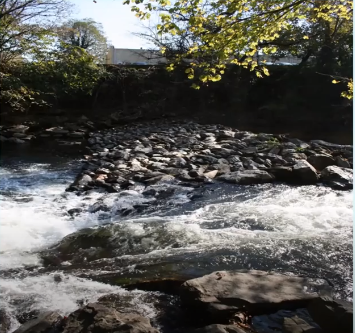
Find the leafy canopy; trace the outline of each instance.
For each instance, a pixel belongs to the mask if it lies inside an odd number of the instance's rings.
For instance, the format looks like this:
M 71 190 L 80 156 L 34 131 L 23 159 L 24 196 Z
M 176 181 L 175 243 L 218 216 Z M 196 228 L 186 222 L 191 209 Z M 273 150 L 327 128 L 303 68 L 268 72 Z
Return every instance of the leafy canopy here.
M 184 35 L 188 32 L 193 43 L 188 50 L 175 59 L 176 64 L 191 59 L 196 59 L 189 62 L 191 66 L 186 71 L 191 80 L 197 75 L 200 82 L 220 81 L 227 63 L 239 65 L 256 72 L 258 78 L 268 74 L 267 68 L 258 66 L 256 54 L 275 54 L 279 49 L 277 43 L 282 35 L 289 33 L 291 39 L 298 38 L 305 41 L 314 38 L 304 29 L 299 29 L 302 25 L 308 28 L 312 25 L 321 24 L 327 27 L 338 27 L 350 25 L 352 30 L 353 8 L 353 1 L 345 0 L 270 0 L 266 1 L 256 0 L 180 0 L 171 2 L 167 0 L 125 0 L 124 4 L 132 4 L 132 9 L 141 20 L 149 19 L 151 12 L 160 12 L 161 23 L 157 27 L 159 35 Z M 295 30 L 301 31 L 301 35 L 295 36 Z M 174 63 L 168 67 L 174 70 Z

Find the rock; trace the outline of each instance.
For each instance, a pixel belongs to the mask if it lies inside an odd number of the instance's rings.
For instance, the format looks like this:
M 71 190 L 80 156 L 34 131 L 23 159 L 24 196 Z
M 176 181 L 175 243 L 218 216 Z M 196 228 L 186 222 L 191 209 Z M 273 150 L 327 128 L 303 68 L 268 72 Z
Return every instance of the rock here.
M 69 133 L 69 130 L 64 129 L 61 127 L 54 127 L 52 128 L 46 129 L 46 133 L 47 132 L 54 134 L 65 134 L 65 135 Z
M 17 126 L 13 126 L 7 129 L 8 132 L 15 133 L 25 133 L 29 128 L 28 126 L 22 125 L 15 125 Z
M 293 167 L 294 181 L 298 183 L 298 184 L 307 185 L 314 184 L 318 182 L 318 176 L 315 168 L 311 165 L 305 160 L 299 160 Z
M 79 214 L 84 210 L 81 208 L 74 208 L 70 209 L 67 211 L 69 215 L 74 216 Z
M 328 166 L 334 165 L 335 163 L 335 161 L 332 156 L 329 155 L 317 154 L 308 157 L 307 162 L 309 162 L 316 170 L 321 171 Z
M 236 325 L 225 325 L 217 324 L 213 324 L 205 327 L 200 328 L 190 331 L 190 333 L 247 333 L 249 332 Z
M 292 167 L 280 166 L 276 166 L 265 170 L 272 174 L 275 178 L 275 180 L 283 182 L 292 182 L 293 176 L 293 171 Z
M 345 190 L 352 189 L 353 187 L 353 174 L 351 169 L 343 168 L 336 166 L 330 166 L 326 168 L 321 172 L 321 178 L 324 182 L 333 187 L 337 189 Z
M 10 330 L 12 322 L 11 317 L 4 309 L 0 309 L 0 333 L 6 333 Z
M 330 288 L 328 284 L 323 280 L 314 281 L 306 278 L 259 271 L 220 271 L 198 278 L 186 281 L 180 288 L 180 295 L 182 304 L 195 313 L 202 313 L 207 316 L 212 320 L 220 320 L 229 318 L 230 315 L 238 311 L 246 311 L 250 314 L 259 314 L 267 312 L 274 312 L 280 309 L 293 309 L 307 306 L 311 300 L 317 299 L 319 290 L 327 292 Z
M 336 165 L 340 167 L 347 168 L 351 168 L 350 163 L 345 159 L 339 156 L 337 156 L 335 160 L 336 161 Z
M 267 172 L 263 170 L 245 170 L 241 171 L 238 171 L 227 174 L 220 176 L 216 179 L 221 180 L 222 180 L 226 182 L 238 184 L 243 185 L 248 185 L 272 182 L 274 178 L 272 175 Z
M 20 138 L 21 139 L 28 136 L 26 135 L 28 134 L 18 132 L 14 132 L 16 133 L 13 133 L 13 137 Z
M 22 144 L 27 142 L 23 140 L 18 138 L 12 137 L 7 139 L 8 142 L 12 142 L 18 144 Z
M 89 303 L 88 305 L 76 311 L 69 315 L 64 328 L 63 333 L 105 333 L 105 332 L 109 333 L 113 332 L 118 333 L 159 333 L 156 329 L 151 326 L 149 319 L 133 313 L 122 313 L 117 311 L 111 307 L 107 307 L 98 303 Z
M 289 318 L 284 318 L 283 329 L 283 333 L 321 333 L 323 332 L 320 328 L 309 325 L 307 322 L 300 318 L 296 316 Z
M 46 312 L 42 314 L 41 314 L 35 318 L 27 322 L 22 325 L 16 330 L 12 333 L 45 333 L 60 332 L 56 330 L 55 329 L 56 326 L 60 326 L 62 319 L 62 317 L 56 312 Z
M 157 184 L 155 183 L 162 182 L 171 182 L 176 178 L 173 176 L 164 174 L 162 175 L 156 176 L 148 179 L 144 182 L 148 185 Z
M 75 184 L 75 185 L 79 185 L 83 186 L 87 185 L 93 181 L 93 180 L 89 175 L 85 174 L 78 178 L 78 179 Z
M 3 136 L 2 136 L 0 136 L 0 142 L 5 142 L 9 140 L 5 137 Z
M 67 135 L 70 137 L 77 138 L 81 138 L 85 137 L 86 133 L 82 132 L 72 132 Z
M 308 309 L 311 316 L 318 325 L 323 329 L 325 333 L 333 333 L 337 332 L 346 333 L 353 333 L 353 304 L 345 301 L 337 300 L 333 299 L 329 297 L 323 297 L 314 300 L 309 304 Z
M 207 172 L 203 174 L 204 176 L 210 179 L 214 179 L 216 176 L 218 172 L 218 170 L 213 170 L 208 172 Z

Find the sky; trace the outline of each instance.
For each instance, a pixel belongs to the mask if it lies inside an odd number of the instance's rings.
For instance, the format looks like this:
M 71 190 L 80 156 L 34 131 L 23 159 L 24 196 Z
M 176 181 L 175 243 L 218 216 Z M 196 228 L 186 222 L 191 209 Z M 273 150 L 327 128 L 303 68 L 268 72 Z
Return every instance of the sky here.
M 78 19 L 91 18 L 97 22 L 102 24 L 104 31 L 109 42 L 112 45 L 116 48 L 139 48 L 147 46 L 146 42 L 138 37 L 132 35 L 132 32 L 140 32 L 145 31 L 139 19 L 135 17 L 135 14 L 130 11 L 130 6 L 126 5 L 123 5 L 123 0 L 96 0 L 96 4 L 91 0 L 73 0 L 71 1 L 75 6 L 73 10 L 72 18 Z

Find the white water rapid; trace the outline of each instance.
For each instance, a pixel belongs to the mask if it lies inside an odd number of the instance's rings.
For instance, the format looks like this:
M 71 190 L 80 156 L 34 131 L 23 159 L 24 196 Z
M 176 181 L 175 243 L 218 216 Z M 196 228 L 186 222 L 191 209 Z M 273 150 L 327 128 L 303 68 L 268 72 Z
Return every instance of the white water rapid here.
M 137 258 L 146 263 L 150 260 L 162 258 L 166 261 L 182 258 L 186 265 L 196 268 L 201 267 L 207 270 L 242 268 L 267 269 L 293 272 L 326 278 L 334 284 L 341 298 L 352 298 L 352 191 L 341 192 L 317 186 L 294 187 L 283 185 L 273 185 L 250 187 L 215 186 L 215 188 L 195 203 L 189 203 L 184 192 L 172 197 L 167 201 L 178 205 L 132 218 L 118 218 L 112 215 L 109 220 L 123 225 L 123 237 L 127 239 L 134 235 L 140 236 L 135 253 L 121 253 L 127 258 Z M 100 213 L 83 212 L 74 218 L 67 214 L 68 209 L 95 203 L 102 193 L 93 193 L 87 196 L 79 196 L 65 192 L 65 188 L 73 180 L 74 174 L 68 165 L 54 168 L 48 164 L 21 163 L 16 165 L 1 166 L 0 198 L 1 202 L 0 219 L 0 308 L 12 315 L 12 330 L 19 326 L 16 315 L 23 311 L 54 310 L 67 314 L 78 307 L 78 301 L 85 299 L 93 301 L 103 295 L 111 293 L 120 293 L 130 297 L 130 304 L 146 316 L 155 317 L 155 308 L 147 299 L 145 292 L 128 292 L 119 287 L 80 278 L 61 272 L 61 283 L 57 283 L 53 277 L 54 273 L 31 275 L 24 273 L 25 268 L 40 266 L 40 261 L 35 252 L 58 242 L 65 236 L 77 230 L 102 224 L 104 220 L 99 217 Z M 116 194 L 105 195 L 104 201 L 109 206 L 128 206 L 145 201 L 143 197 L 115 200 Z

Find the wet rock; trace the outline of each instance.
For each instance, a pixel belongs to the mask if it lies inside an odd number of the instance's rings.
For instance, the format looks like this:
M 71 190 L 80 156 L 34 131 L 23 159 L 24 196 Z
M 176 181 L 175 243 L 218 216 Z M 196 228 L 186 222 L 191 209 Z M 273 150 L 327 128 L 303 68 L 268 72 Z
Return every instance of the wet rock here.
M 35 318 L 27 322 L 22 325 L 16 330 L 12 333 L 45 333 L 60 332 L 59 328 L 60 328 L 62 320 L 63 319 L 59 313 L 55 312 L 46 312 L 39 315 Z
M 0 309 L 0 333 L 6 333 L 10 330 L 12 322 L 10 314 L 5 311 L 4 309 Z
M 345 159 L 339 156 L 337 156 L 335 160 L 336 161 L 336 165 L 340 167 L 347 168 L 351 168 L 350 163 Z
M 272 175 L 267 172 L 263 170 L 246 170 L 242 171 L 238 171 L 223 175 L 218 177 L 217 179 L 220 180 L 230 183 L 233 183 L 241 185 L 248 185 L 266 183 L 272 182 L 274 178 Z
M 293 178 L 293 171 L 292 167 L 280 166 L 276 166 L 268 169 L 266 170 L 275 177 L 275 180 L 283 182 L 292 182 Z
M 15 133 L 24 133 L 28 131 L 29 127 L 30 126 L 20 125 L 17 125 L 13 126 L 7 129 L 8 132 Z
M 72 208 L 74 209 L 69 209 L 68 212 L 69 215 L 74 216 L 79 214 L 84 210 L 81 208 Z
M 323 333 L 323 332 L 320 328 L 309 325 L 307 322 L 300 318 L 296 316 L 289 318 L 284 318 L 284 321 L 282 329 L 283 329 L 283 333 Z
M 199 328 L 188 332 L 191 333 L 248 333 L 248 331 L 236 325 L 225 325 L 217 324 L 213 324 L 205 327 Z
M 334 165 L 335 163 L 335 161 L 332 156 L 328 155 L 320 154 L 314 154 L 316 155 L 309 156 L 307 160 L 316 170 L 321 171 L 328 166 Z
M 117 333 L 159 333 L 156 329 L 151 326 L 149 319 L 133 313 L 122 313 L 115 310 L 114 308 L 108 307 L 98 303 L 89 303 L 88 305 L 76 311 L 69 315 L 64 328 L 63 333 L 106 333 L 114 332 Z
M 326 168 L 321 172 L 321 178 L 324 182 L 333 187 L 337 189 L 344 190 L 352 189 L 353 187 L 353 174 L 351 169 L 342 168 L 337 166 L 330 166 Z
M 210 318 L 214 320 L 226 320 L 232 314 L 238 311 L 246 311 L 251 314 L 257 314 L 274 312 L 281 309 L 293 309 L 305 307 L 313 300 L 319 298 L 318 290 L 325 292 L 329 291 L 330 287 L 325 281 L 321 280 L 316 281 L 304 278 L 260 271 L 220 271 L 195 279 L 187 281 L 181 286 L 180 295 L 183 305 L 196 313 L 203 313 Z
M 26 143 L 26 141 L 18 138 L 12 137 L 11 137 L 7 139 L 7 142 L 13 142 L 11 143 L 21 144 Z
M 298 184 L 307 185 L 313 184 L 317 183 L 319 178 L 316 169 L 310 164 L 305 160 L 299 160 L 293 167 L 293 169 L 294 181 L 298 183 Z
M 345 301 L 337 300 L 333 299 L 329 297 L 322 297 L 314 300 L 309 304 L 308 309 L 309 313 L 317 324 L 322 328 L 325 333 L 333 333 L 337 332 L 346 333 L 353 333 L 353 304 Z

